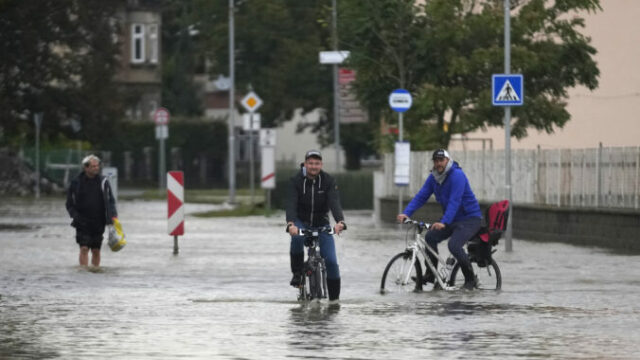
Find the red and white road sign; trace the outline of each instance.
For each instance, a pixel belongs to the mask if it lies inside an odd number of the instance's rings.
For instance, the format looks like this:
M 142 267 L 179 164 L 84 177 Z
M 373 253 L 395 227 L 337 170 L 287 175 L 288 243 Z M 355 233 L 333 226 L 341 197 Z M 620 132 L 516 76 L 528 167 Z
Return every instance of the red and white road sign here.
M 173 235 L 175 236 L 184 234 L 184 179 L 182 171 L 169 171 L 167 174 L 167 188 L 168 210 L 168 229 L 169 235 Z
M 159 107 L 155 112 L 153 116 L 154 121 L 156 125 L 160 126 L 161 125 L 167 125 L 169 121 L 170 117 L 170 113 L 169 112 L 166 108 L 162 107 Z
M 261 170 L 261 187 L 264 189 L 275 189 L 275 147 L 271 146 L 266 146 L 261 148 L 262 149 Z

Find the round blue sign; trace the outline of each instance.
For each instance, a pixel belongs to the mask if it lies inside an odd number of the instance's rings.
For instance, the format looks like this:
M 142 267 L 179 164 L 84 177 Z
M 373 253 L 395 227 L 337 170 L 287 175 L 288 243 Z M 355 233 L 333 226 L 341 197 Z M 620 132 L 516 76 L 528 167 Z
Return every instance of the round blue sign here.
M 389 104 L 392 110 L 398 112 L 404 112 L 409 110 L 412 104 L 412 99 L 411 95 L 408 90 L 404 89 L 395 89 L 389 96 Z

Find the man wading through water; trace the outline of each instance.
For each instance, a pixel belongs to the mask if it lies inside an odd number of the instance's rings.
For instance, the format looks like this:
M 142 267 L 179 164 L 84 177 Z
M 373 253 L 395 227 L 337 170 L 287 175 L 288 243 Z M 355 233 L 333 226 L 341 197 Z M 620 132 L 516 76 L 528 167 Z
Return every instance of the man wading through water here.
M 290 194 L 286 209 L 287 230 L 291 236 L 290 254 L 291 268 L 293 275 L 290 284 L 296 288 L 301 284 L 304 261 L 304 236 L 299 236 L 299 228 L 316 227 L 321 227 L 329 224 L 328 212 L 330 209 L 336 223 L 333 229 L 337 235 L 347 228 L 344 219 L 339 197 L 338 188 L 333 178 L 322 170 L 322 154 L 316 150 L 310 150 L 305 155 L 304 165 L 298 174 L 291 178 L 289 190 Z M 339 268 L 336 255 L 334 239 L 332 235 L 322 232 L 319 235 L 321 257 L 324 258 L 327 270 L 327 288 L 330 302 L 335 302 L 339 299 L 341 284 Z
M 109 182 L 105 177 L 100 175 L 100 159 L 92 154 L 82 160 L 83 172 L 73 179 L 68 190 L 66 208 L 73 221 L 70 225 L 76 228 L 76 241 L 80 247 L 79 262 L 80 266 L 88 266 L 89 250 L 91 250 L 91 264 L 97 268 L 100 264 L 100 250 L 102 243 L 105 226 L 112 223 L 117 214 L 114 197 Z

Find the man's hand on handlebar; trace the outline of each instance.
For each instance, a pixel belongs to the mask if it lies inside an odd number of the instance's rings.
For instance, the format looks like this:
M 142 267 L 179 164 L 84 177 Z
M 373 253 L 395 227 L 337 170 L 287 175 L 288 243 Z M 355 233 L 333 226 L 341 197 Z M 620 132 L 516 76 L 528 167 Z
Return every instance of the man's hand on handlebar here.
M 296 224 L 290 224 L 288 227 L 288 231 L 291 236 L 295 236 L 299 235 L 299 230 L 297 226 L 294 225 Z
M 405 220 L 409 218 L 406 214 L 398 214 L 397 217 L 397 222 L 400 223 L 404 223 L 405 221 Z
M 441 230 L 445 228 L 446 226 L 445 224 L 440 222 L 436 222 L 431 225 L 431 229 L 436 230 Z

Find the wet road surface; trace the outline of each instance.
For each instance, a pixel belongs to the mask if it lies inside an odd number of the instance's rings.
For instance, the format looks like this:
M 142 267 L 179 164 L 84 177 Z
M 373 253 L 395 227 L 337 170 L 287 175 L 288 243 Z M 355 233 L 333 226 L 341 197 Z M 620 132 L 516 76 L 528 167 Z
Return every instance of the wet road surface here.
M 329 307 L 326 303 L 298 305 L 295 290 L 289 286 L 289 241 L 284 231 L 284 215 L 272 217 L 222 218 L 204 219 L 187 215 L 185 236 L 180 239 L 180 255 L 172 256 L 173 239 L 166 234 L 166 203 L 158 201 L 123 201 L 118 206 L 129 245 L 115 254 L 103 243 L 101 269 L 91 272 L 77 266 L 78 249 L 62 199 L 45 199 L 38 202 L 4 198 L 0 204 L 0 358 L 120 359 L 211 358 L 234 359 L 323 358 L 329 359 L 496 358 L 635 359 L 640 349 L 640 257 L 614 254 L 602 249 L 515 240 L 513 253 L 506 254 L 501 243 L 495 257 L 502 270 L 502 292 L 433 292 L 379 295 L 379 281 L 387 261 L 405 247 L 396 227 L 377 227 L 368 212 L 346 212 L 349 229 L 336 243 L 343 283 L 340 307 Z M 209 210 L 214 206 L 187 204 L 186 212 Z

